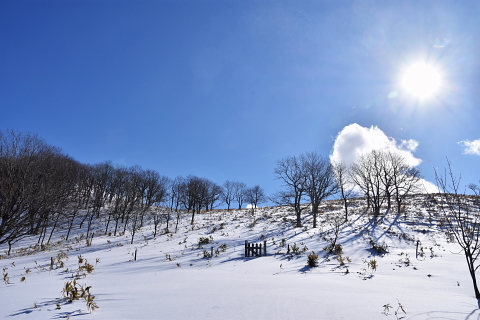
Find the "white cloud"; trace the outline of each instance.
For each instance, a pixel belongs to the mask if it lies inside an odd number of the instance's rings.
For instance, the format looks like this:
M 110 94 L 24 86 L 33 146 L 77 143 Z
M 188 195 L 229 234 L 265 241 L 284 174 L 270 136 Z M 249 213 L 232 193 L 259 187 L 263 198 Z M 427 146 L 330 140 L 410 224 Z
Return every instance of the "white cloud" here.
M 415 140 L 411 139 L 407 140 L 401 140 L 401 143 L 399 147 L 402 149 L 407 150 L 414 152 L 418 146 L 419 144 L 419 142 Z
M 465 147 L 464 154 L 480 155 L 480 139 L 472 141 L 468 140 L 458 142 L 458 144 L 459 144 Z
M 382 130 L 375 126 L 367 128 L 354 123 L 347 126 L 339 133 L 335 140 L 332 153 L 330 156 L 330 160 L 335 163 L 343 162 L 347 165 L 351 165 L 363 154 L 376 150 L 390 150 L 395 151 L 401 154 L 409 165 L 416 167 L 423 161 L 412 154 L 417 148 L 420 142 L 412 139 L 402 140 L 398 145 L 395 139 L 387 136 Z M 438 193 L 439 189 L 435 184 L 424 179 L 420 179 L 418 185 L 422 193 Z M 480 139 L 476 142 L 480 143 Z
M 441 192 L 439 188 L 433 183 L 424 179 L 420 179 L 420 180 L 418 184 L 419 189 L 420 187 L 421 193 L 439 193 Z
M 363 154 L 368 153 L 374 150 L 389 150 L 396 151 L 403 156 L 408 164 L 412 166 L 417 166 L 423 161 L 415 157 L 412 153 L 419 145 L 418 141 L 412 139 L 408 140 L 402 140 L 399 146 L 393 138 L 387 136 L 382 130 L 375 126 L 367 128 L 354 123 L 343 128 L 336 138 L 330 160 L 335 163 L 342 162 L 348 165 L 352 164 Z

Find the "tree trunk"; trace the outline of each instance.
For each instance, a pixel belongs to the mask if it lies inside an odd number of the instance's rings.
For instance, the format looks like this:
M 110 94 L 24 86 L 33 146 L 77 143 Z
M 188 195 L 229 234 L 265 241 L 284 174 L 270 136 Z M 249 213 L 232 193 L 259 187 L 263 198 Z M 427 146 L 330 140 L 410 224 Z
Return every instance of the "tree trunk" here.
M 93 212 L 88 222 L 87 233 L 87 238 L 89 237 L 90 229 L 91 229 L 92 221 L 94 217 L 94 216 Z
M 192 211 L 191 225 L 195 224 L 194 223 L 194 218 L 196 209 L 194 207 Z
M 298 228 L 302 227 L 301 218 L 301 210 L 298 208 L 296 208 L 296 227 Z
M 313 228 L 317 228 L 317 220 L 318 210 L 318 206 L 314 205 L 312 206 L 313 222 Z
M 465 249 L 464 250 L 465 254 L 469 270 L 472 280 L 476 299 L 480 299 L 480 292 L 477 284 L 475 270 L 474 263 L 474 259 L 468 247 Z
M 171 232 L 169 230 L 169 223 L 171 218 L 171 214 L 169 213 L 168 212 L 166 223 L 166 233 L 167 233 Z
M 390 192 L 387 192 L 387 207 L 388 205 L 387 211 L 389 212 L 391 208 L 391 196 Z
M 177 211 L 177 216 L 175 228 L 175 233 L 177 233 L 178 229 L 179 222 L 180 218 L 180 212 Z
M 77 213 L 76 209 L 73 214 L 72 219 L 69 225 L 68 231 L 66 237 L 66 239 L 64 240 L 68 241 L 69 236 L 74 223 L 75 218 Z
M 136 233 L 136 228 L 134 227 L 132 231 L 131 243 L 132 245 L 134 241 L 135 231 Z
M 49 244 L 52 237 L 54 231 L 57 225 L 59 218 L 59 216 L 57 216 L 57 218 L 51 231 L 50 235 L 48 239 L 47 244 Z
M 105 231 L 105 235 L 107 235 L 108 231 L 109 224 L 111 219 L 111 215 L 109 213 L 108 218 L 106 225 Z
M 115 222 L 114 235 L 115 237 L 116 235 L 117 230 L 118 226 L 119 220 L 118 218 L 114 220 L 117 222 Z
M 8 241 L 8 245 L 9 247 L 7 255 L 10 256 L 12 247 L 12 242 L 10 241 Z
M 88 208 L 87 213 L 81 222 L 79 228 L 80 229 L 82 228 L 83 224 L 86 220 L 88 217 L 90 213 L 90 208 Z

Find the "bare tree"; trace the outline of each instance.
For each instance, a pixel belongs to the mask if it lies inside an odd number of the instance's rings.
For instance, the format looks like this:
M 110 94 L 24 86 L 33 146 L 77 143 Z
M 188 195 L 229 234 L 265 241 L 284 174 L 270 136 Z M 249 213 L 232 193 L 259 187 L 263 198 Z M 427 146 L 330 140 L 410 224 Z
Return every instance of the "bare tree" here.
M 331 227 L 328 233 L 329 237 L 330 245 L 325 248 L 329 254 L 337 254 L 342 252 L 338 249 L 342 247 L 337 246 L 337 242 L 340 235 L 341 229 L 342 226 L 345 222 L 344 218 L 339 214 L 334 211 L 326 215 L 326 223 Z
M 158 231 L 158 230 L 162 223 L 164 221 L 168 222 L 170 218 L 171 213 L 169 208 L 165 208 L 159 207 L 158 206 L 153 208 L 150 213 L 152 219 L 154 224 L 154 238 L 156 238 Z M 168 233 L 168 226 L 166 230 Z
M 144 170 L 142 174 L 142 178 L 138 186 L 141 198 L 141 213 L 140 226 L 143 226 L 144 220 L 145 215 L 150 208 L 155 204 L 160 204 L 166 201 L 168 194 L 168 187 L 170 183 L 170 179 L 165 176 L 161 176 L 158 172 L 151 170 Z
M 115 168 L 109 190 L 110 196 L 109 196 L 111 204 L 108 214 L 109 214 L 109 222 L 112 218 L 115 222 L 114 235 L 116 235 L 120 222 L 125 215 L 128 205 L 128 196 L 129 190 L 128 186 L 129 182 L 128 172 L 126 168 L 119 167 Z M 108 227 L 108 221 L 107 223 L 107 229 Z
M 187 177 L 184 183 L 184 191 L 182 194 L 184 198 L 183 203 L 186 209 L 192 213 L 191 219 L 191 223 L 193 226 L 194 222 L 195 213 L 200 213 L 201 209 L 206 207 L 209 200 L 209 181 L 208 179 L 196 177 L 191 175 Z
M 388 156 L 388 163 L 392 168 L 391 172 L 392 174 L 393 190 L 394 198 L 396 203 L 397 209 L 397 213 L 400 213 L 402 210 L 402 205 L 407 197 L 416 193 L 420 191 L 419 183 L 421 179 L 421 175 L 420 170 L 408 164 L 403 156 L 398 153 L 393 152 L 389 152 L 387 156 Z
M 66 215 L 68 220 L 68 230 L 66 235 L 65 240 L 68 240 L 72 229 L 80 211 L 88 202 L 91 194 L 93 186 L 92 171 L 92 166 L 83 164 L 79 166 L 79 174 L 78 180 L 77 187 L 74 193 L 70 202 L 67 206 L 65 210 Z
M 242 182 L 233 182 L 233 192 L 235 201 L 238 203 L 238 209 L 241 209 L 243 205 L 244 199 L 245 201 L 245 196 L 246 184 Z
M 277 166 L 274 171 L 276 178 L 282 181 L 284 189 L 278 192 L 272 197 L 272 201 L 280 205 L 288 205 L 294 208 L 296 216 L 296 227 L 302 227 L 301 216 L 302 213 L 308 206 L 306 198 L 308 185 L 307 182 L 307 176 L 305 173 L 300 159 L 294 156 L 289 156 L 278 161 Z
M 170 220 L 172 211 L 176 213 L 176 217 L 175 234 L 178 230 L 178 227 L 181 215 L 180 207 L 184 198 L 184 194 L 186 191 L 186 184 L 184 178 L 179 176 L 170 182 L 169 187 L 169 199 L 168 201 L 170 209 L 167 214 L 166 219 L 167 224 L 166 231 L 169 232 L 168 224 Z
M 311 153 L 302 154 L 300 158 L 302 170 L 306 177 L 306 192 L 310 200 L 310 203 L 312 207 L 313 221 L 313 228 L 317 228 L 317 218 L 319 206 L 323 200 L 337 193 L 339 189 L 339 186 L 335 178 L 335 174 L 332 166 L 327 158 L 321 156 L 315 152 L 309 152 Z
M 47 228 L 51 228 L 51 235 L 56 228 L 61 219 L 65 218 L 64 211 L 74 192 L 77 184 L 78 162 L 65 155 L 57 148 L 49 145 L 37 136 L 32 134 L 25 134 L 11 130 L 4 132 L 0 131 L 0 243 L 9 243 L 9 253 L 13 243 L 31 234 L 40 234 L 39 242 L 45 239 L 47 232 Z
M 357 162 L 352 165 L 351 169 L 352 179 L 361 189 L 367 198 L 368 208 L 372 208 L 374 219 L 381 215 L 380 214 L 381 208 L 385 200 L 384 187 L 382 181 L 382 162 L 383 153 L 374 150 L 373 152 L 362 155 Z
M 394 195 L 394 175 L 395 177 L 394 169 L 394 165 L 393 161 L 397 160 L 397 154 L 390 151 L 384 150 L 375 151 L 376 158 L 376 162 L 377 169 L 376 171 L 379 176 L 381 184 L 384 197 L 387 203 L 387 212 L 391 212 L 390 211 L 392 207 L 392 202 Z
M 207 179 L 206 180 L 207 187 L 208 189 L 208 193 L 206 199 L 205 206 L 205 210 L 210 211 L 214 209 L 214 208 L 222 203 L 222 187 L 217 184 L 214 182 Z
M 402 204 L 408 196 L 418 191 L 418 185 L 421 178 L 420 171 L 413 166 L 409 164 L 401 154 L 395 151 L 387 150 L 376 150 L 369 153 L 362 155 L 357 162 L 352 165 L 351 170 L 351 178 L 360 188 L 367 197 L 368 207 L 373 209 L 373 214 L 375 218 L 379 216 L 383 204 L 387 202 L 387 213 L 391 209 L 393 200 L 396 202 L 397 210 L 400 213 Z
M 227 204 L 227 209 L 229 212 L 231 204 L 235 199 L 235 182 L 227 180 L 223 185 L 223 190 L 221 195 L 224 203 Z
M 74 199 L 80 179 L 80 174 L 81 166 L 78 162 L 66 155 L 56 154 L 45 161 L 45 175 L 49 176 L 43 184 L 44 189 L 49 193 L 43 195 L 43 199 L 47 204 L 45 210 L 45 217 L 46 221 L 45 225 L 50 227 L 50 235 L 47 241 L 49 243 L 60 222 L 66 221 L 67 213 L 67 208 Z
M 476 299 L 480 299 L 480 292 L 477 284 L 476 271 L 480 266 L 477 261 L 480 254 L 480 195 L 477 188 L 470 188 L 475 192 L 475 196 L 470 197 L 460 191 L 460 185 L 461 177 L 457 177 L 452 173 L 451 164 L 447 159 L 448 164 L 448 168 L 443 175 L 435 171 L 436 177 L 437 187 L 443 192 L 439 194 L 443 201 L 440 207 L 447 234 L 454 239 L 460 246 L 464 254 L 472 281 Z
M 252 208 L 252 212 L 254 213 L 259 204 L 266 202 L 267 198 L 263 190 L 259 185 L 255 185 L 255 186 L 251 188 L 247 188 L 245 192 L 245 200 L 251 204 Z
M 353 182 L 350 177 L 350 168 L 344 163 L 337 163 L 333 165 L 333 166 L 337 183 L 339 187 L 339 191 L 340 197 L 343 203 L 344 207 L 345 214 L 344 221 L 348 221 L 348 208 L 350 204 L 350 199 L 352 199 L 356 194 L 354 190 L 354 186 Z

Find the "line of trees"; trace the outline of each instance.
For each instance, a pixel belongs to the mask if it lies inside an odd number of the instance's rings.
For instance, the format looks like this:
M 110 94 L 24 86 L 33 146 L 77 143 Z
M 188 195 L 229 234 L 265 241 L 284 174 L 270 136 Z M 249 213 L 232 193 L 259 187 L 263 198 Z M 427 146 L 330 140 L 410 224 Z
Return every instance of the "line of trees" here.
M 335 175 L 334 168 L 328 159 L 314 152 L 310 152 L 299 156 L 290 156 L 278 161 L 274 172 L 276 176 L 282 183 L 283 189 L 275 194 L 271 200 L 280 205 L 287 205 L 293 207 L 296 215 L 296 227 L 302 227 L 301 217 L 303 211 L 310 207 L 313 215 L 313 227 L 317 228 L 317 218 L 319 206 L 323 200 L 337 193 L 339 189 L 339 185 Z
M 351 179 L 361 190 L 363 194 L 367 199 L 367 206 L 372 209 L 372 212 L 375 218 L 380 216 L 382 206 L 387 204 L 387 212 L 392 209 L 392 203 L 396 203 L 397 212 L 400 212 L 405 199 L 410 195 L 421 191 L 419 182 L 422 178 L 419 170 L 413 166 L 408 164 L 406 160 L 401 154 L 396 151 L 388 150 L 379 150 L 362 155 L 357 162 L 352 165 L 350 175 Z
M 27 235 L 38 235 L 38 244 L 49 243 L 55 231 L 67 228 L 67 240 L 73 228 L 86 226 L 87 237 L 91 236 L 91 225 L 100 218 L 104 219 L 105 233 L 130 232 L 133 240 L 136 232 L 150 220 L 154 222 L 156 236 L 159 225 L 166 222 L 166 230 L 170 231 L 172 219 L 175 218 L 175 233 L 182 215 L 190 213 L 190 223 L 194 224 L 196 214 L 204 210 L 211 210 L 224 203 L 228 210 L 234 207 L 242 208 L 246 204 L 250 204 L 253 210 L 261 204 L 270 200 L 279 205 L 289 205 L 294 209 L 296 216 L 296 227 L 302 227 L 302 215 L 308 208 L 313 216 L 313 228 L 317 227 L 319 208 L 322 201 L 336 195 L 343 200 L 345 211 L 345 221 L 348 220 L 349 199 L 359 194 L 366 196 L 368 207 L 376 218 L 380 215 L 382 206 L 387 205 L 387 212 L 394 204 L 399 213 L 406 197 L 418 191 L 418 183 L 421 178 L 419 170 L 407 164 L 405 159 L 398 153 L 389 150 L 375 151 L 361 156 L 350 168 L 343 164 L 332 164 L 328 158 L 312 152 L 279 160 L 274 171 L 276 178 L 282 182 L 283 189 L 269 199 L 259 185 L 249 187 L 243 182 L 226 180 L 222 186 L 208 179 L 192 175 L 173 179 L 160 175 L 157 171 L 143 169 L 139 166 L 125 167 L 116 166 L 109 162 L 91 165 L 82 164 L 65 154 L 58 148 L 50 145 L 36 135 L 12 131 L 0 132 L 0 243 L 13 244 Z M 101 215 L 100 211 L 105 208 L 106 215 Z
M 355 163 L 350 166 L 340 163 L 332 164 L 329 159 L 314 152 L 284 158 L 278 161 L 274 171 L 276 178 L 282 182 L 283 189 L 275 194 L 272 199 L 277 205 L 288 205 L 294 209 L 296 216 L 296 227 L 302 227 L 301 215 L 305 210 L 310 209 L 313 217 L 313 228 L 317 228 L 318 209 L 322 201 L 333 196 L 339 197 L 344 204 L 345 216 L 344 222 L 348 220 L 349 199 L 359 195 L 365 196 L 367 200 L 367 211 L 371 209 L 375 219 L 381 215 L 382 206 L 386 205 L 389 213 L 394 203 L 398 213 L 401 212 L 405 199 L 409 196 L 420 191 L 420 183 L 421 178 L 420 171 L 408 163 L 404 157 L 398 152 L 390 150 L 377 150 L 361 155 Z
M 105 233 L 130 232 L 133 240 L 136 232 L 149 220 L 153 221 L 156 235 L 160 224 L 165 223 L 168 232 L 171 220 L 176 215 L 175 232 L 182 213 L 190 213 L 192 225 L 196 214 L 203 210 L 211 210 L 224 203 L 230 208 L 235 202 L 241 209 L 244 203 L 250 203 L 256 206 L 266 200 L 262 189 L 258 186 L 249 189 L 243 182 L 227 181 L 221 186 L 208 179 L 195 176 L 179 177 L 171 179 L 153 170 L 143 169 L 139 166 L 126 167 L 116 166 L 110 162 L 106 162 L 92 165 L 80 163 L 62 152 L 59 148 L 49 145 L 37 135 L 12 131 L 0 131 L 0 244 L 8 243 L 10 252 L 12 245 L 26 236 L 37 235 L 39 244 L 49 243 L 55 231 L 66 229 L 67 240 L 72 229 L 86 227 L 87 231 L 87 238 L 91 236 L 91 227 L 96 220 L 104 219 Z M 101 215 L 101 209 L 105 209 L 106 215 Z

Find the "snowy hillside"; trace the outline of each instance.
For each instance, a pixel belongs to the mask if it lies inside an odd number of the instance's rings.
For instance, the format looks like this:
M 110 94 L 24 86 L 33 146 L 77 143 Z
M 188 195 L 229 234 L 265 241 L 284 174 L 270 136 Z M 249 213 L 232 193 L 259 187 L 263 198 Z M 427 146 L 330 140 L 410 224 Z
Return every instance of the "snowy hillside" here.
M 327 201 L 321 206 L 320 227 L 311 230 L 312 218 L 308 214 L 303 217 L 304 228 L 295 228 L 295 214 L 287 207 L 260 208 L 253 214 L 248 210 L 218 210 L 197 215 L 193 228 L 188 213 L 183 214 L 177 233 L 160 234 L 153 238 L 153 226 L 144 227 L 135 237 L 133 245 L 129 233 L 118 236 L 100 235 L 104 227 L 100 226 L 90 244 L 80 232 L 68 242 L 58 239 L 44 251 L 35 250 L 36 238 L 25 239 L 15 245 L 11 257 L 6 256 L 7 246 L 0 247 L 4 280 L 0 286 L 0 316 L 9 319 L 329 319 L 479 319 L 480 314 L 465 260 L 457 244 L 447 241 L 444 234 L 440 232 L 433 205 L 424 195 L 411 198 L 403 214 L 392 213 L 374 223 L 371 216 L 365 214 L 365 202 L 360 198 L 353 203 L 347 223 L 339 224 L 343 216 L 343 207 L 336 201 Z M 267 242 L 267 257 L 244 258 L 244 240 L 254 243 Z M 68 281 L 75 287 L 75 278 L 78 296 L 83 292 L 84 297 L 69 303 L 62 293 Z M 337 252 L 328 253 L 323 249 L 330 245 L 338 226 Z M 318 267 L 308 267 L 306 258 L 314 251 L 318 256 Z M 91 293 L 91 307 L 99 307 L 90 312 L 85 299 Z

